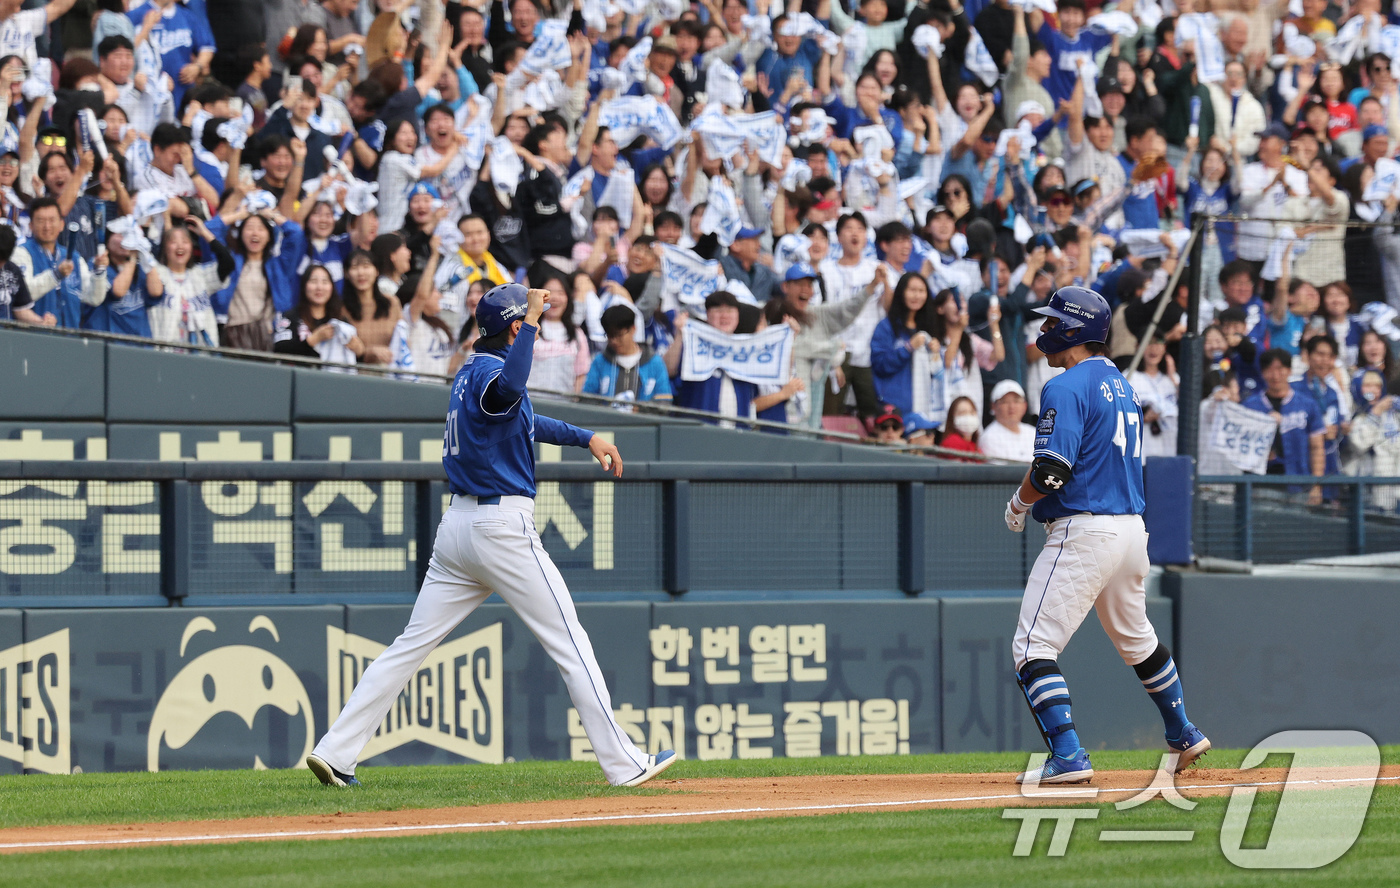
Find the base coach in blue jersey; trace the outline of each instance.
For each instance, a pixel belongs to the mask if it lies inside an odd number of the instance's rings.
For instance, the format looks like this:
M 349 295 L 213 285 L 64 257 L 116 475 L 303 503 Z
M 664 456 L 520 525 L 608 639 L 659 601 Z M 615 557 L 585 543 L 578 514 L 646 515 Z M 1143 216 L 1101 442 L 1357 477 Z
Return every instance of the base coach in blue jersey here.
M 407 628 L 366 671 L 342 712 L 306 761 L 324 785 L 355 785 L 356 758 L 384 719 L 397 696 L 428 655 L 466 616 L 496 591 L 542 643 L 559 668 L 597 759 L 611 785 L 637 786 L 662 772 L 677 760 L 673 750 L 649 755 L 637 748 L 614 718 L 609 692 L 562 577 L 544 549 L 534 524 L 534 441 L 585 448 L 614 476 L 621 477 L 622 462 L 616 447 L 591 432 L 534 413 L 526 390 L 539 323 L 550 292 L 508 283 L 485 293 L 474 313 L 482 336 L 452 383 L 443 456 L 453 500 L 438 529 L 430 564 Z
M 1036 312 L 1046 317 L 1036 344 L 1052 366 L 1066 370 L 1044 385 L 1032 465 L 1008 505 L 1005 523 L 1015 532 L 1023 531 L 1027 513 L 1047 526 L 1047 541 L 1029 576 L 1012 649 L 1019 683 L 1051 753 L 1041 770 L 1019 775 L 1017 782 L 1082 783 L 1094 775 L 1072 721 L 1070 692 L 1056 660 L 1092 607 L 1124 661 L 1131 665 L 1164 719 L 1168 747 L 1177 753 L 1176 770 L 1181 771 L 1210 749 L 1210 741 L 1186 719 L 1182 687 L 1173 659 L 1147 619 L 1144 582 L 1149 566 L 1143 515 L 1142 413 L 1137 396 L 1105 353 L 1111 313 L 1101 294 L 1079 287 L 1064 287 Z

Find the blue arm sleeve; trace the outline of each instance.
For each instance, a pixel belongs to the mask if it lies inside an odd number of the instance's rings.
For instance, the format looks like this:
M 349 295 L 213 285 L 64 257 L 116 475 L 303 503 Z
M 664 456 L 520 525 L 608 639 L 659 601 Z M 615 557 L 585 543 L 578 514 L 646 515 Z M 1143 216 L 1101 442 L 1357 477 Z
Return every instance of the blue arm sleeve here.
M 533 347 L 537 333 L 537 328 L 528 324 L 523 324 L 520 332 L 507 354 L 502 372 L 496 379 L 496 383 L 501 392 L 514 400 L 522 396 L 525 391 L 532 365 Z
M 587 448 L 594 433 L 562 421 L 543 416 L 535 415 L 535 440 L 539 442 L 567 446 L 574 446 L 582 448 Z
M 503 370 L 489 382 L 483 394 L 483 406 L 493 414 L 503 414 L 520 401 L 524 394 L 531 369 L 536 328 L 529 325 L 524 325 L 505 357 Z

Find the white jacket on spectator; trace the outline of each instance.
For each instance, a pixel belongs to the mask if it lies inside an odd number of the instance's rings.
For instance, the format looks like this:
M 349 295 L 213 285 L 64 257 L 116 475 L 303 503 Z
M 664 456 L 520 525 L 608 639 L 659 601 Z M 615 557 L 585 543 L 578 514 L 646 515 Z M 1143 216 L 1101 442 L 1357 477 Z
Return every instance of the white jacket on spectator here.
M 219 345 L 217 322 L 211 299 L 225 284 L 217 275 L 217 263 L 212 261 L 189 267 L 183 274 L 177 274 L 161 263 L 153 267 L 151 272 L 159 274 L 164 289 L 161 301 L 149 307 L 147 311 L 153 339 L 165 342 L 189 342 L 191 333 L 202 342 L 207 333 L 210 345 Z
M 1348 468 L 1354 475 L 1389 476 L 1400 475 L 1400 414 L 1392 409 L 1378 416 L 1368 412 L 1358 412 L 1353 418 L 1347 441 L 1348 449 L 1354 456 Z M 1400 500 L 1400 486 L 1376 486 L 1371 488 L 1370 505 L 1392 512 Z
M 1017 423 L 1017 428 L 1013 430 L 994 420 L 983 429 L 978 441 L 982 453 L 989 457 L 1027 463 L 1032 462 L 1036 432 L 1033 426 L 1023 423 Z
M 1258 262 L 1266 259 L 1276 234 L 1275 220 L 1281 222 L 1302 219 L 1305 211 L 1305 201 L 1285 194 L 1284 184 L 1274 184 L 1278 173 L 1259 162 L 1246 164 L 1240 174 L 1240 212 L 1255 218 L 1250 221 L 1240 222 L 1237 227 L 1237 251 L 1240 258 Z M 1285 163 L 1282 168 L 1288 191 L 1295 195 L 1308 194 L 1308 178 L 1306 173 Z
M 1313 233 L 1309 247 L 1293 261 L 1292 275 L 1295 279 L 1304 280 L 1318 288 L 1345 277 L 1346 259 L 1344 251 L 1345 223 L 1349 217 L 1351 202 L 1346 192 L 1338 188 L 1333 188 L 1333 202 L 1330 206 L 1323 197 L 1307 197 L 1303 225 L 1316 226 L 1336 225 L 1336 228 L 1323 228 Z
M 1150 409 L 1158 413 L 1157 426 L 1160 431 L 1154 434 L 1150 426 L 1142 431 L 1143 456 L 1175 456 L 1177 452 L 1177 436 L 1179 412 L 1178 401 L 1178 390 L 1179 382 L 1175 375 L 1161 372 L 1152 375 L 1139 369 L 1130 376 L 1129 381 L 1134 391 L 1139 397 L 1144 414 Z
M 1241 157 L 1250 157 L 1258 151 L 1259 134 L 1267 125 L 1263 105 L 1247 89 L 1240 95 L 1232 113 L 1232 97 L 1220 83 L 1210 83 L 1208 87 L 1214 112 L 1215 133 L 1228 143 L 1234 135 Z

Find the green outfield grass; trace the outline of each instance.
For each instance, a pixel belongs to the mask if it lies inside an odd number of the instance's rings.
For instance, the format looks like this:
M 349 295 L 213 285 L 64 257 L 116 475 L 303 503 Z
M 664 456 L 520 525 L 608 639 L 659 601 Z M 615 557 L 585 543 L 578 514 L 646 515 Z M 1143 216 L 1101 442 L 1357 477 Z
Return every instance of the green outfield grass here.
M 0 778 L 0 828 L 38 825 L 210 819 L 425 808 L 624 795 L 643 795 L 669 791 L 651 788 L 625 789 L 606 785 L 596 764 L 569 762 L 522 762 L 497 766 L 475 765 L 359 768 L 363 787 L 341 790 L 322 787 L 307 770 L 188 771 L 6 776 Z M 979 773 L 1016 771 L 1026 767 L 1026 753 L 968 753 L 956 754 L 679 762 L 666 772 L 665 779 L 904 773 Z M 1093 763 L 1098 770 L 1155 769 L 1161 751 L 1092 751 Z M 1201 764 L 1207 767 L 1238 767 L 1245 750 L 1215 750 Z M 1383 747 L 1383 762 L 1400 763 L 1400 746 Z
M 1186 886 L 1312 884 L 1338 886 L 1394 884 L 1400 868 L 1400 788 L 1378 787 L 1362 837 L 1342 859 L 1318 871 L 1245 871 L 1226 862 L 1219 848 L 1219 829 L 1227 799 L 1206 798 L 1188 813 L 1156 801 L 1123 813 L 1102 805 L 1099 820 L 1078 824 L 1064 858 L 1045 857 L 1051 827 L 1043 824 L 1031 858 L 1012 857 L 1019 821 L 1002 820 L 1000 809 L 943 810 L 629 827 L 600 827 L 386 839 L 266 843 L 50 853 L 0 858 L 7 885 L 143 886 L 233 885 L 266 886 L 424 886 L 474 884 L 497 886 L 607 886 L 685 888 L 707 886 L 999 886 Z M 1192 843 L 1126 844 L 1099 842 L 1100 829 L 1195 829 Z M 1261 794 L 1244 845 L 1262 845 L 1276 794 Z

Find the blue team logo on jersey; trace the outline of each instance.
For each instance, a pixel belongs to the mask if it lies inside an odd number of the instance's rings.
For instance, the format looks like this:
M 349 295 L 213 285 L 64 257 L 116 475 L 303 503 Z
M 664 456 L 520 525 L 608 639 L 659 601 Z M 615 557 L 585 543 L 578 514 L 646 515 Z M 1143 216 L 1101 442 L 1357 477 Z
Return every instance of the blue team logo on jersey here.
M 1056 414 L 1055 408 L 1049 408 L 1040 418 L 1036 430 L 1038 436 L 1048 436 L 1053 433 Z

